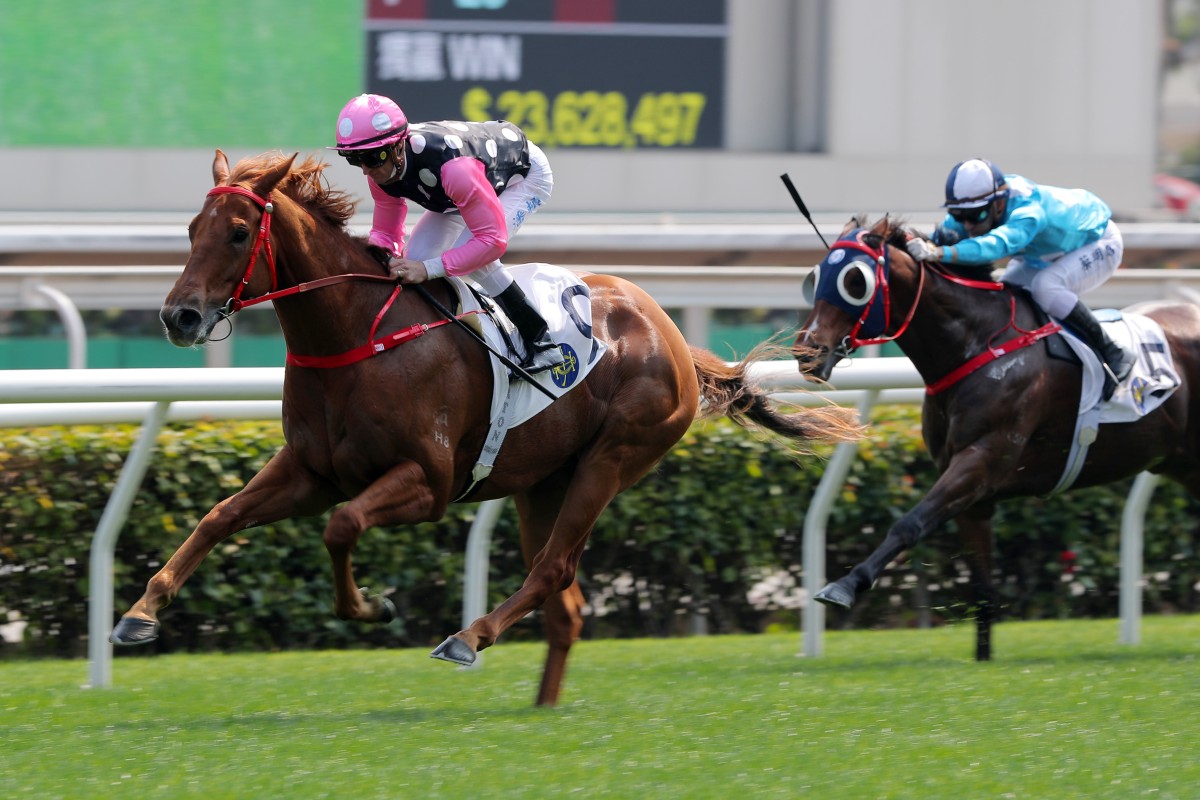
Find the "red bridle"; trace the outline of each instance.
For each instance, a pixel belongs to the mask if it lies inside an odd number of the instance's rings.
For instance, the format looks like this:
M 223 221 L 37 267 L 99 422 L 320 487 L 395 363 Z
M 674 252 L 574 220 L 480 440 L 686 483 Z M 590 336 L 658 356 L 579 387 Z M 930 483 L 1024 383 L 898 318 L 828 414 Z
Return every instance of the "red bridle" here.
M 875 265 L 876 281 L 876 291 L 870 302 L 868 302 L 848 337 L 850 349 L 854 349 L 866 345 L 886 343 L 899 338 L 907 329 L 913 318 L 922 293 L 925 274 L 921 269 L 916 294 L 906 317 L 896 332 L 892 334 L 886 334 L 891 320 L 891 300 L 888 279 L 890 262 L 886 242 L 878 249 L 870 247 L 860 237 L 838 241 L 836 247 L 856 250 L 864 253 L 870 257 Z M 883 319 L 882 334 L 876 338 L 866 339 L 859 339 L 858 334 L 868 317 L 875 302 L 882 295 L 883 305 Z
M 239 299 L 251 279 L 259 254 L 265 250 L 266 257 L 271 279 L 271 295 L 277 290 L 277 279 L 274 256 L 270 240 L 270 228 L 274 207 L 269 194 L 264 198 L 249 190 L 239 186 L 229 185 L 215 186 L 208 194 L 209 197 L 222 194 L 236 194 L 249 198 L 263 210 L 258 234 L 252 250 L 248 264 L 242 279 L 227 302 L 225 308 L 228 314 L 269 298 L 265 296 L 249 301 Z

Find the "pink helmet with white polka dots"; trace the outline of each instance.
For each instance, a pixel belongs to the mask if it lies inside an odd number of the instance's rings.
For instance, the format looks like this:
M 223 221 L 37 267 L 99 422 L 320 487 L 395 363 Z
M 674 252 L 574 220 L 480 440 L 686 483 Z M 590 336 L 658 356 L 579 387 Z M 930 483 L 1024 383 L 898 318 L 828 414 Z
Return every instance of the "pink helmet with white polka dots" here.
M 336 145 L 328 148 L 338 150 L 358 150 L 374 148 L 404 140 L 408 134 L 408 122 L 404 113 L 395 102 L 384 96 L 365 93 L 354 98 L 345 105 L 339 114 L 336 135 Z

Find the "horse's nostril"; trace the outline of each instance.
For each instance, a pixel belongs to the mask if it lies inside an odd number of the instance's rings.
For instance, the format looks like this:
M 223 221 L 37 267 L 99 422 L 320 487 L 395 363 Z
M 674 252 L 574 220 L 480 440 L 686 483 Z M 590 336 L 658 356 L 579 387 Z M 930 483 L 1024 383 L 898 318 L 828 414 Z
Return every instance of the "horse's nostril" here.
M 827 350 L 827 348 L 809 343 L 797 342 L 792 349 L 792 355 L 799 363 L 802 366 L 815 362 L 821 359 Z
M 202 322 L 202 315 L 194 309 L 183 307 L 176 307 L 172 309 L 164 309 L 160 316 L 166 328 L 170 330 L 182 333 L 191 333 L 198 329 Z
M 179 327 L 189 330 L 194 329 L 200 325 L 202 318 L 199 313 L 191 309 L 182 309 L 177 316 Z

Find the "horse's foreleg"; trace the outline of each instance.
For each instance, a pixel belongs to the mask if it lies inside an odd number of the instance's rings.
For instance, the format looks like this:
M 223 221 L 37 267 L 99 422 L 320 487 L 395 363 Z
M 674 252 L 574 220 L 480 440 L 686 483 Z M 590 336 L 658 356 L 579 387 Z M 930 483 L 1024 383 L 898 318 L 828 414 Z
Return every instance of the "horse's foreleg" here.
M 238 531 L 292 517 L 320 513 L 336 501 L 330 490 L 296 460 L 290 448 L 284 446 L 241 491 L 220 503 L 207 513 L 193 532 L 148 583 L 144 594 L 119 621 L 109 639 L 116 645 L 130 645 L 147 643 L 157 638 L 159 611 L 171 602 L 191 575 L 216 544 Z
M 426 480 L 424 471 L 414 462 L 408 461 L 394 467 L 349 502 L 334 511 L 324 533 L 323 540 L 332 562 L 334 585 L 334 613 L 339 619 L 387 623 L 394 617 L 394 610 L 389 601 L 377 596 L 369 597 L 356 586 L 350 557 L 363 532 L 372 526 L 390 524 L 411 524 L 438 518 L 444 511 L 444 505 L 439 506 Z
M 947 520 L 959 514 L 989 495 L 991 491 L 986 480 L 987 471 L 984 459 L 960 453 L 954 458 L 930 491 L 919 503 L 892 526 L 881 545 L 849 573 L 820 590 L 813 598 L 828 605 L 849 609 L 854 604 L 858 593 L 870 589 L 887 566 L 899 555 L 913 546 Z
M 978 662 L 991 660 L 991 637 L 992 627 L 999 614 L 998 599 L 992 578 L 993 562 L 993 536 L 992 517 L 995 506 L 991 503 L 980 503 L 956 517 L 957 526 L 964 543 L 965 553 L 971 572 L 971 583 L 975 601 L 976 639 L 975 657 Z

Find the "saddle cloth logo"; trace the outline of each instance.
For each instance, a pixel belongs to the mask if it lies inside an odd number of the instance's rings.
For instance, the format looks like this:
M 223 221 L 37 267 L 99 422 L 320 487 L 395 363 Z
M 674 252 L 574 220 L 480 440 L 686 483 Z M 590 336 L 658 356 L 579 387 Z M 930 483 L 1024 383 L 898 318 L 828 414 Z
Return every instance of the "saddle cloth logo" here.
M 558 346 L 563 357 L 563 363 L 554 367 L 549 370 L 549 376 L 554 385 L 565 389 L 573 385 L 580 375 L 577 351 L 568 344 L 564 343 Z

